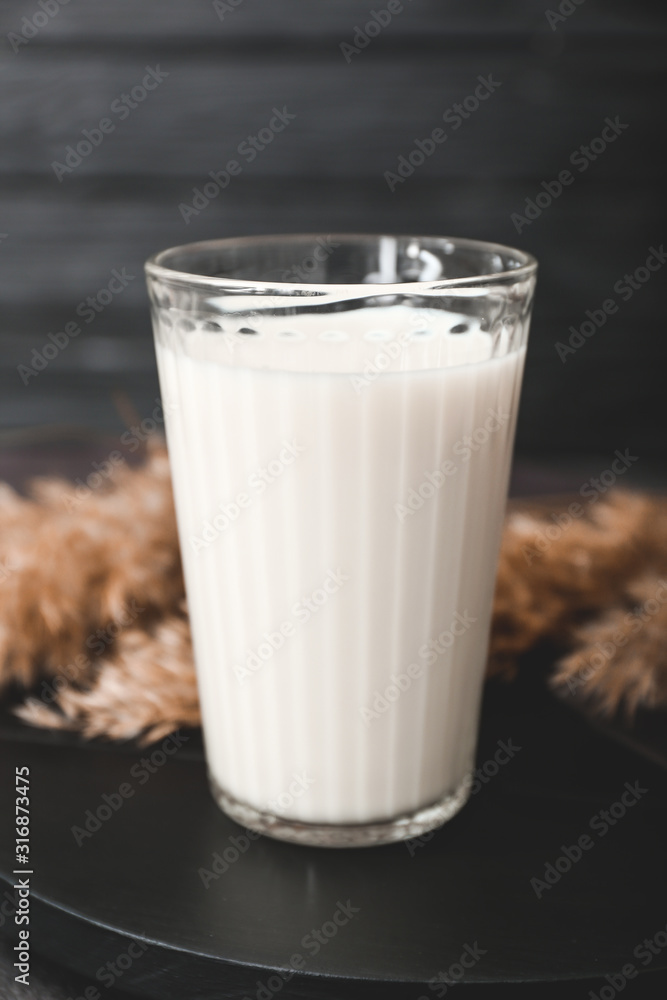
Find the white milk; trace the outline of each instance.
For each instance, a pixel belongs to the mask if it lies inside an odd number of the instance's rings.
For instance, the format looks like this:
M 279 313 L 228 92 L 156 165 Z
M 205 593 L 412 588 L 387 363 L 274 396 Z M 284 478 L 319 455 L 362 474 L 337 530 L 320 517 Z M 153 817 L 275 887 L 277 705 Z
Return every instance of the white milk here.
M 473 765 L 481 689 L 524 350 L 491 359 L 491 337 L 477 329 L 461 335 L 447 332 L 461 317 L 426 312 L 425 354 L 388 348 L 414 326 L 414 312 L 397 306 L 309 319 L 308 341 L 277 337 L 278 327 L 294 334 L 295 326 L 270 316 L 260 323 L 262 338 L 194 332 L 185 335 L 186 355 L 167 331 L 157 349 L 209 765 L 213 779 L 226 793 L 258 810 L 306 823 L 357 823 L 381 821 L 436 803 L 461 787 Z M 253 369 L 260 356 L 271 365 L 279 356 L 290 371 Z M 360 379 L 360 341 L 374 363 Z M 321 374 L 300 370 L 315 365 L 339 369 Z M 432 363 L 435 349 L 441 368 L 418 367 Z

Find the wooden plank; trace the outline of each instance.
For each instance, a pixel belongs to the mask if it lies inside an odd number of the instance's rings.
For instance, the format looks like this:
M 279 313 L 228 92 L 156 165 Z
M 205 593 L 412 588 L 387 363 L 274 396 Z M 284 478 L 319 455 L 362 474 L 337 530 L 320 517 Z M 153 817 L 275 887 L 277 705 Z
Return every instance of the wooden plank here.
M 18 366 L 33 366 L 34 360 L 33 349 L 41 353 L 45 344 L 49 344 L 48 332 L 62 331 L 73 315 L 59 308 L 39 310 L 28 308 L 22 321 L 30 324 L 21 330 L 22 323 L 6 328 L 1 339 L 2 349 L 0 372 L 4 391 L 17 391 L 40 395 L 52 380 L 71 374 L 85 381 L 89 375 L 105 374 L 121 377 L 153 373 L 155 366 L 148 302 L 130 309 L 117 305 L 89 326 L 82 325 L 81 334 L 74 339 L 35 377 Z M 556 345 L 568 342 L 570 318 L 579 327 L 585 315 L 572 313 L 570 317 L 556 317 L 541 296 L 535 308 L 529 344 L 529 359 L 532 364 L 545 365 L 547 381 L 535 391 L 545 391 L 552 382 L 566 391 L 571 378 L 577 378 L 579 371 L 597 364 L 615 364 L 622 373 L 635 353 L 640 356 L 638 363 L 649 369 L 662 370 L 664 354 L 661 343 L 664 328 L 659 324 L 638 321 L 632 308 L 622 309 L 589 339 L 583 338 L 583 346 L 567 356 L 558 353 Z
M 638 356 L 627 356 L 622 367 L 616 359 L 592 357 L 571 368 L 555 367 L 553 361 L 528 355 L 517 434 L 517 451 L 520 456 L 533 455 L 545 460 L 554 455 L 595 454 L 612 457 L 615 450 L 628 448 L 640 458 L 637 469 L 650 467 L 652 461 L 667 459 L 667 445 L 662 422 L 656 418 L 656 400 L 662 397 L 663 369 Z M 50 369 L 27 387 L 3 377 L 3 390 L 0 394 L 0 427 L 7 429 L 43 425 L 71 424 L 121 433 L 123 429 L 113 398 L 120 390 L 128 396 L 140 415 L 149 416 L 160 393 L 155 366 L 142 371 L 104 372 Z
M 136 277 L 119 296 L 118 308 L 145 307 L 142 265 L 149 254 L 169 245 L 216 237 L 269 232 L 386 230 L 463 235 L 524 246 L 541 260 L 540 303 L 559 320 L 572 321 L 613 293 L 613 284 L 627 271 L 642 265 L 651 245 L 661 241 L 660 205 L 664 205 L 662 185 L 648 182 L 630 187 L 623 181 L 602 183 L 583 177 L 519 234 L 510 217 L 522 204 L 526 192 L 537 189 L 535 181 L 492 182 L 470 179 L 443 184 L 419 179 L 395 197 L 377 183 L 358 181 L 346 183 L 300 179 L 254 183 L 240 177 L 232 197 L 216 200 L 186 227 L 177 209 L 182 181 L 141 182 L 106 179 L 103 186 L 83 179 L 65 190 L 36 179 L 31 183 L 17 181 L 0 196 L 0 217 L 8 237 L 0 246 L 0 297 L 7 316 L 3 327 L 30 332 L 29 308 L 51 311 L 54 323 L 66 321 L 79 302 L 105 285 L 113 268 L 125 268 Z M 633 297 L 629 313 L 637 324 L 649 324 L 663 312 L 659 296 L 660 276 Z M 107 322 L 103 312 L 96 321 L 102 329 Z
M 629 448 L 639 456 L 641 465 L 657 455 L 667 459 L 667 440 L 664 433 L 664 419 L 658 415 L 657 402 L 664 394 L 664 379 L 659 367 L 628 351 L 621 365 L 617 358 L 598 356 L 581 357 L 579 364 L 557 369 L 546 359 L 529 359 L 526 368 L 518 427 L 517 446 L 522 454 L 577 453 L 595 453 L 613 456 L 615 449 Z
M 574 150 L 599 136 L 609 115 L 629 126 L 589 168 L 597 177 L 659 177 L 662 171 L 661 136 L 654 123 L 660 113 L 661 73 L 667 61 L 667 48 L 655 44 L 624 59 L 622 74 L 608 51 L 566 54 L 552 66 L 530 51 L 517 56 L 500 53 L 425 54 L 419 61 L 385 55 L 348 66 L 332 51 L 328 59 L 311 57 L 307 49 L 299 62 L 287 62 L 276 56 L 248 60 L 237 56 L 194 58 L 174 54 L 166 60 L 115 51 L 104 61 L 83 53 L 68 67 L 53 50 L 24 52 L 25 58 L 6 60 L 0 69 L 2 91 L 0 173 L 41 173 L 62 189 L 76 178 L 103 174 L 194 177 L 203 185 L 233 158 L 245 176 L 373 177 L 385 185 L 384 172 L 398 170 L 400 156 L 408 156 L 435 128 L 442 127 L 447 137 L 417 170 L 420 177 L 533 177 L 547 180 L 569 165 Z M 455 112 L 443 123 L 443 113 L 474 93 L 480 76 L 501 83 L 465 121 Z M 148 65 L 169 75 L 133 109 L 123 104 L 121 96 L 141 84 Z M 264 133 L 268 143 L 258 151 L 239 145 L 273 123 L 275 106 L 297 116 L 280 131 Z M 84 140 L 82 161 L 66 163 L 67 147 Z M 114 129 L 108 134 L 93 132 L 94 147 L 81 131 L 96 129 L 105 117 Z M 193 198 L 191 188 L 183 184 L 182 199 Z
M 159 42 L 171 40 L 194 42 L 218 36 L 221 42 L 254 42 L 257 38 L 351 41 L 357 25 L 363 28 L 374 12 L 386 10 L 388 0 L 298 0 L 240 0 L 228 0 L 229 11 L 209 0 L 147 0 L 115 0 L 111 3 L 91 5 L 90 0 L 70 0 L 42 26 L 43 18 L 37 17 L 39 29 L 29 43 L 34 46 L 79 42 Z M 393 16 L 383 34 L 395 38 L 464 36 L 489 32 L 504 37 L 518 32 L 551 31 L 544 12 L 559 5 L 538 0 L 412 0 L 403 0 L 403 11 Z M 664 27 L 660 12 L 633 8 L 610 10 L 605 0 L 589 0 L 566 21 L 555 26 L 571 35 L 594 31 L 627 34 Z M 0 34 L 20 31 L 25 17 L 31 20 L 41 9 L 36 0 L 19 0 L 3 9 L 0 15 Z
M 39 384 L 34 382 L 27 386 L 3 378 L 3 390 L 0 396 L 0 428 L 7 429 L 40 426 L 54 427 L 60 425 L 82 426 L 91 429 L 106 429 L 120 432 L 123 428 L 114 400 L 114 393 L 121 392 L 129 398 L 142 416 L 150 414 L 159 395 L 157 369 L 152 369 L 140 372 L 124 371 L 121 376 L 117 373 L 89 372 L 83 378 L 80 371 L 68 372 L 46 371 L 39 376 Z

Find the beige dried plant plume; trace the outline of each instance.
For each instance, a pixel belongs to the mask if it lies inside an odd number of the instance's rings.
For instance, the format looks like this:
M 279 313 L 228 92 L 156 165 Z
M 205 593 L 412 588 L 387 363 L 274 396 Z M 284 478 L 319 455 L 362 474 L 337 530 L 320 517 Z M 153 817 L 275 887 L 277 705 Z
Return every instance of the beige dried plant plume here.
M 89 737 L 157 739 L 177 728 L 199 724 L 199 709 L 166 450 L 161 439 L 151 440 L 144 465 L 134 469 L 120 463 L 104 486 L 73 502 L 73 484 L 61 479 L 34 480 L 25 498 L 6 486 L 0 486 L 0 685 L 18 684 L 26 690 L 26 699 L 16 712 L 33 725 L 75 729 Z M 567 644 L 570 652 L 554 669 L 552 684 L 584 694 L 604 713 L 667 705 L 667 585 L 660 589 L 667 576 L 667 502 L 617 491 L 582 509 L 581 515 L 567 520 L 567 503 L 514 504 L 507 518 L 501 549 L 488 672 L 512 678 L 521 655 L 546 638 Z

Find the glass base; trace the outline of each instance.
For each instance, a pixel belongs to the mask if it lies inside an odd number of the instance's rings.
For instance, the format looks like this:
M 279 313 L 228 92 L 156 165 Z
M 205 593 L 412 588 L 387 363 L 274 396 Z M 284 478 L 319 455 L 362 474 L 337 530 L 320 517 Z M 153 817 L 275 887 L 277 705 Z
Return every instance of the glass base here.
M 467 801 L 472 784 L 472 774 L 468 773 L 455 790 L 437 802 L 390 820 L 375 823 L 343 824 L 326 824 L 299 822 L 260 811 L 251 806 L 236 799 L 224 791 L 209 774 L 209 781 L 213 796 L 220 808 L 236 822 L 247 828 L 276 839 L 304 845 L 335 848 L 345 848 L 377 846 L 416 838 L 440 826 L 453 817 Z

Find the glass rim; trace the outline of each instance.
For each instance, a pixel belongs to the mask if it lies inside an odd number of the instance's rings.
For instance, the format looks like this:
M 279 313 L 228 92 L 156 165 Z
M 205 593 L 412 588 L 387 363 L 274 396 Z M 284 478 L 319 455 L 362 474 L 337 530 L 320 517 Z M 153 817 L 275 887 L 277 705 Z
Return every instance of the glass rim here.
M 228 237 L 193 242 L 170 247 L 151 255 L 146 261 L 144 267 L 146 275 L 158 280 L 221 291 L 229 288 L 246 289 L 278 290 L 293 294 L 334 293 L 353 288 L 365 296 L 400 293 L 407 294 L 420 294 L 458 288 L 488 286 L 526 279 L 535 275 L 539 264 L 532 254 L 505 244 L 468 238 L 390 233 L 360 233 L 354 232 L 334 233 L 314 232 L 310 233 L 276 234 Z M 167 263 L 169 257 L 178 254 L 199 252 L 227 247 L 294 243 L 317 238 L 330 240 L 365 241 L 387 238 L 398 239 L 431 240 L 451 244 L 462 249 L 511 254 L 521 261 L 517 267 L 495 272 L 481 271 L 477 274 L 460 277 L 385 283 L 367 282 L 322 283 L 303 281 L 294 282 L 206 275 L 178 270 Z

